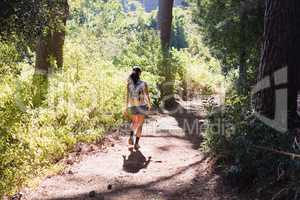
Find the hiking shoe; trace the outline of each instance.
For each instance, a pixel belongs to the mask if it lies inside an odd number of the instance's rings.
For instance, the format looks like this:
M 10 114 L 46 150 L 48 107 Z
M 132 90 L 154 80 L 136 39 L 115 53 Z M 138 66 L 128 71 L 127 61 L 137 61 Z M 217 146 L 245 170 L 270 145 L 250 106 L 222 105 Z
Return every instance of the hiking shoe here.
M 135 144 L 134 147 L 137 151 L 140 147 L 140 145 L 139 144 Z

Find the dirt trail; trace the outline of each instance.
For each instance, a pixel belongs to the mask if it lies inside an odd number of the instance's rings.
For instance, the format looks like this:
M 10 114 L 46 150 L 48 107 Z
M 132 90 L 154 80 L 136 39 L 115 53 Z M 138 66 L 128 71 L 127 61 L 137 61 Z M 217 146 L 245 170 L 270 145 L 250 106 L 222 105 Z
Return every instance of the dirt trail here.
M 204 200 L 208 199 L 212 200 L 223 199 L 238 199 L 224 185 L 221 178 L 217 174 L 209 173 L 208 166 L 209 159 L 197 149 L 201 141 L 200 130 L 197 130 L 197 124 L 204 116 L 202 103 L 198 101 L 194 102 L 187 102 L 181 106 L 181 113 L 176 115 L 168 114 L 162 114 L 151 116 L 146 122 L 141 142 L 141 150 L 130 152 L 127 147 L 128 135 L 120 135 L 116 137 L 110 137 L 110 145 L 107 149 L 88 154 L 78 163 L 71 165 L 69 173 L 46 178 L 39 186 L 36 190 L 25 195 L 22 199 L 31 199 L 64 200 L 68 199 L 77 200 L 85 199 L 126 200 L 189 200 L 198 199 Z M 189 127 L 193 134 L 188 134 Z M 191 129 L 194 122 L 194 130 Z

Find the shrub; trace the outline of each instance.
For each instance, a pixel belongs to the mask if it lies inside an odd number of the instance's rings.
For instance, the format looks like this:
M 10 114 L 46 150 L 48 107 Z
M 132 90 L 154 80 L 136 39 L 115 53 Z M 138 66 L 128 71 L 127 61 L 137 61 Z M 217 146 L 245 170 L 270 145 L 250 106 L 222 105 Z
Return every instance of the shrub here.
M 285 152 L 299 153 L 299 149 L 295 141 L 296 133 L 279 133 L 256 119 L 251 110 L 249 96 L 242 96 L 232 90 L 227 93 L 225 104 L 222 108 L 213 109 L 209 117 L 209 127 L 206 131 L 204 138 L 203 149 L 215 156 L 219 157 L 219 163 L 231 182 L 236 186 L 249 189 L 249 186 L 254 189 L 257 196 L 270 199 L 281 190 L 284 191 L 279 197 L 286 199 L 289 195 L 296 196 L 298 191 L 297 186 L 297 181 L 299 178 L 299 161 L 276 151 L 277 150 Z
M 92 141 L 103 136 L 104 131 L 111 127 L 116 126 L 122 121 L 122 109 L 125 94 L 124 87 L 126 79 L 125 73 L 112 67 L 108 67 L 106 62 L 87 66 L 78 65 L 77 67 L 67 66 L 65 70 L 51 75 L 48 80 L 49 81 L 47 95 L 41 106 L 36 108 L 33 105 L 33 100 L 34 92 L 32 83 L 34 70 L 31 66 L 27 65 L 22 66 L 23 70 L 19 76 L 15 78 L 7 76 L 1 85 L 0 106 L 1 130 L 0 149 L 1 155 L 0 162 L 0 175 L 1 179 L 0 194 L 11 191 L 15 186 L 19 186 L 27 179 L 35 175 L 39 169 L 43 168 L 63 157 L 67 151 L 73 148 L 74 144 L 80 141 Z M 68 54 L 65 59 L 68 60 Z

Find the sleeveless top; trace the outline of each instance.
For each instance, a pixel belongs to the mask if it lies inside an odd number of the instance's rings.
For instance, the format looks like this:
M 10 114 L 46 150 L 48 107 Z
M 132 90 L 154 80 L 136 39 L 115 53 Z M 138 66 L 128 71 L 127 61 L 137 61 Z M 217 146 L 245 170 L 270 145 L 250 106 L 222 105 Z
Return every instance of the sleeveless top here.
M 135 84 L 134 84 L 132 80 L 129 79 L 128 82 L 128 107 L 138 106 L 142 106 L 147 105 L 146 103 L 144 91 L 146 86 L 145 87 L 146 83 L 145 82 L 140 80 Z

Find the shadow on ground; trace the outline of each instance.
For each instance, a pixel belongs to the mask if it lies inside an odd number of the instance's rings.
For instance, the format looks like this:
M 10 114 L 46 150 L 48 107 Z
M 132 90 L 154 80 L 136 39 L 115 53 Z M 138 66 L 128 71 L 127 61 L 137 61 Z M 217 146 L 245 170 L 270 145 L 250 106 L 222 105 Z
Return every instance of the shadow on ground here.
M 168 197 L 169 196 L 171 197 L 173 193 L 175 194 L 178 189 L 177 189 L 173 191 L 168 191 L 168 192 L 160 190 L 159 191 L 152 188 L 154 186 L 162 182 L 167 181 L 186 172 L 189 168 L 194 167 L 196 168 L 201 166 L 203 163 L 207 158 L 205 155 L 200 161 L 191 164 L 179 170 L 175 173 L 169 176 L 165 176 L 153 181 L 144 184 L 138 185 L 128 185 L 117 188 L 113 188 L 112 190 L 109 190 L 101 192 L 93 191 L 89 193 L 82 194 L 74 196 L 67 197 L 53 198 L 47 200 L 74 200 L 95 199 L 99 199 L 99 200 L 103 199 L 108 200 L 119 195 L 129 193 L 130 191 L 137 190 L 143 190 L 143 192 L 151 194 L 158 194 L 158 192 L 163 192 L 164 199 Z M 181 186 L 179 187 L 185 188 L 187 187 Z
M 126 172 L 135 173 L 139 172 L 142 169 L 147 168 L 147 167 L 151 161 L 151 156 L 148 157 L 148 161 L 146 158 L 142 153 L 140 150 L 135 150 L 137 151 L 131 150 L 130 149 L 130 154 L 126 157 L 127 156 L 123 155 L 123 168 Z
M 217 175 L 214 173 L 203 173 L 208 169 L 203 169 L 189 184 L 181 185 L 173 190 L 169 191 L 162 189 L 155 189 L 154 185 L 160 182 L 166 181 L 182 173 L 190 167 L 196 167 L 204 162 L 208 158 L 203 158 L 202 160 L 189 166 L 188 166 L 177 173 L 170 176 L 160 178 L 160 179 L 145 184 L 139 185 L 130 185 L 120 188 L 116 188 L 112 190 L 108 191 L 100 192 L 93 191 L 89 193 L 83 194 L 76 196 L 63 198 L 49 199 L 50 200 L 91 200 L 95 199 L 100 200 L 108 200 L 115 199 L 120 196 L 127 194 L 133 191 L 138 191 L 142 190 L 143 194 L 147 196 L 147 197 L 151 196 L 155 199 L 162 200 L 250 200 L 242 197 L 236 196 L 236 192 L 231 187 L 227 186 L 222 177 Z M 133 198 L 134 200 L 138 199 Z
M 201 143 L 203 138 L 202 137 L 202 132 L 200 120 L 206 118 L 202 115 L 204 114 L 199 113 L 199 108 L 192 108 L 188 109 L 184 107 L 179 103 L 175 102 L 169 110 L 170 111 L 170 115 L 175 118 L 178 123 L 179 127 L 183 129 L 185 135 L 185 139 L 189 140 L 193 145 L 193 149 L 199 149 Z

